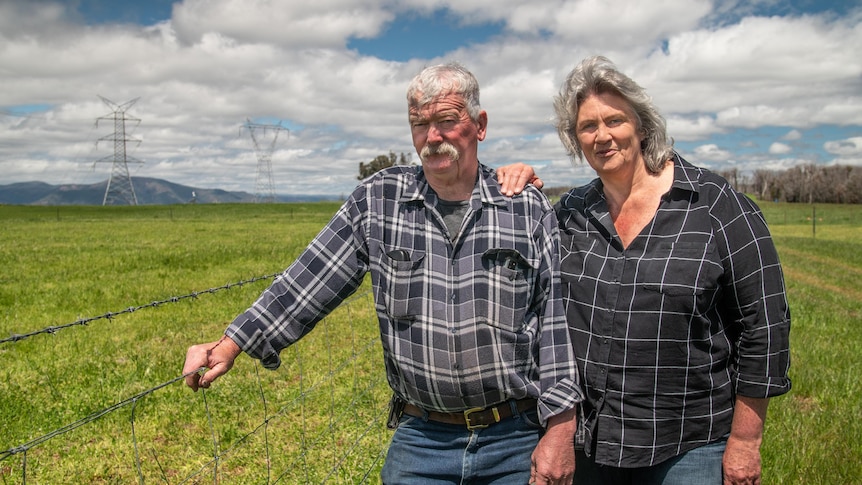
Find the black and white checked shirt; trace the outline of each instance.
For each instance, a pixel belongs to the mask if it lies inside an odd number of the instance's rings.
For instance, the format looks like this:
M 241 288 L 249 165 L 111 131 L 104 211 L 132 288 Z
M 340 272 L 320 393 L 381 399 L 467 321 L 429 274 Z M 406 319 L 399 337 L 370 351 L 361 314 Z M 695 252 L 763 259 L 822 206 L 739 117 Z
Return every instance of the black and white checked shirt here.
M 572 408 L 581 399 L 569 330 L 565 319 L 559 277 L 559 234 L 556 216 L 548 200 L 535 189 L 527 189 L 521 197 L 508 198 L 501 194 L 493 172 L 483 165 L 459 234 L 451 238 L 436 207 L 437 198 L 419 167 L 396 166 L 382 171 L 362 182 L 310 245 L 246 312 L 238 316 L 224 333 L 239 343 L 241 348 L 268 368 L 280 366 L 279 351 L 301 338 L 360 285 L 366 273 L 370 271 L 389 384 L 400 397 L 427 410 L 457 413 L 473 407 L 486 407 L 511 399 L 538 398 L 541 421 Z
M 676 155 L 672 189 L 662 197 L 655 217 L 624 250 L 611 220 L 600 179 L 566 193 L 556 207 L 561 226 L 563 292 L 568 321 L 572 328 L 576 358 L 586 399 L 582 404 L 577 441 L 601 464 L 622 467 L 650 466 L 721 437 L 730 431 L 735 396 L 772 397 L 789 391 L 789 338 L 790 316 L 778 257 L 762 214 L 751 200 L 732 189 L 723 178 L 695 167 Z

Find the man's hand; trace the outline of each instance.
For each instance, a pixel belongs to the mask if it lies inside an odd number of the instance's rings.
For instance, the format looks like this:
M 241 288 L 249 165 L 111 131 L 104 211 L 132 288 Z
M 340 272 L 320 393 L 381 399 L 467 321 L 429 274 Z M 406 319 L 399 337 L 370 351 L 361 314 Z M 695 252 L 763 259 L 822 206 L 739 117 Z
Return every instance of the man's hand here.
M 188 349 L 182 374 L 188 374 L 185 378 L 186 383 L 194 392 L 201 388 L 209 388 L 212 382 L 232 368 L 235 359 L 241 352 L 240 347 L 230 338 L 224 336 L 219 341 L 195 345 Z M 202 375 L 194 371 L 202 367 L 209 369 Z
M 731 432 L 727 442 L 722 462 L 724 485 L 759 485 L 761 481 L 761 458 L 760 449 L 768 404 L 768 399 L 737 396 L 735 407 Z
M 502 193 L 510 197 L 521 193 L 528 183 L 531 183 L 541 190 L 543 183 L 536 175 L 532 166 L 522 163 L 514 163 L 496 169 L 497 179 L 501 187 Z
M 575 468 L 574 443 L 574 436 L 576 429 L 576 410 L 571 410 L 549 419 L 547 429 L 533 453 L 531 470 L 530 483 L 538 485 L 553 484 L 572 484 Z

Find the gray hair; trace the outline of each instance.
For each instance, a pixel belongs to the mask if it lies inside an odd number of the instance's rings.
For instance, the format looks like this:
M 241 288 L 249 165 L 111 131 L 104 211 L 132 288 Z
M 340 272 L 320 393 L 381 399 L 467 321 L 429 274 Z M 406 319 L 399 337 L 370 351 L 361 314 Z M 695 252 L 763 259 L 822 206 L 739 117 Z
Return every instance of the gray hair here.
M 481 111 L 479 96 L 479 83 L 473 74 L 460 64 L 455 61 L 450 63 L 427 67 L 414 77 L 408 87 L 407 94 L 408 106 L 412 108 L 419 108 L 439 97 L 449 94 L 460 95 L 465 101 L 468 114 L 473 121 L 477 121 Z
M 647 169 L 652 173 L 659 173 L 664 164 L 673 155 L 673 140 L 667 136 L 665 120 L 653 103 L 651 98 L 641 86 L 617 69 L 610 60 L 602 56 L 593 56 L 585 59 L 569 73 L 559 93 L 554 99 L 554 107 L 556 114 L 555 124 L 561 140 L 569 155 L 583 160 L 583 151 L 576 137 L 577 118 L 579 107 L 584 100 L 591 95 L 612 93 L 622 97 L 631 108 L 637 123 L 637 128 L 643 137 L 641 148 Z

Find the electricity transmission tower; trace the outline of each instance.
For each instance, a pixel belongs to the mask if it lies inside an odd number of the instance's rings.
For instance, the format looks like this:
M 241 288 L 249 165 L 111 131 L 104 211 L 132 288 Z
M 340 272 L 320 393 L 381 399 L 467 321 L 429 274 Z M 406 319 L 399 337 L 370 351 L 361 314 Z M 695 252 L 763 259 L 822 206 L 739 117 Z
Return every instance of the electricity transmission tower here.
M 112 162 L 112 169 L 103 200 L 103 205 L 111 205 L 119 203 L 131 205 L 138 205 L 128 168 L 128 163 L 144 163 L 127 154 L 126 146 L 127 142 L 135 142 L 140 145 L 140 140 L 127 137 L 126 131 L 126 121 L 131 121 L 139 124 L 141 120 L 129 116 L 125 113 L 139 98 L 134 99 L 119 105 L 99 95 L 99 97 L 113 112 L 110 114 L 97 118 L 96 126 L 100 120 L 113 120 L 114 132 L 101 138 L 97 141 L 113 141 L 113 155 L 102 158 L 97 162 Z
M 289 134 L 289 130 L 281 126 L 280 122 L 275 125 L 269 125 L 253 123 L 248 118 L 247 121 L 243 126 L 248 131 L 253 142 L 256 155 L 258 161 L 254 197 L 254 202 L 258 203 L 265 202 L 275 202 L 275 191 L 272 173 L 272 169 L 271 158 L 280 132 L 285 131 Z M 269 140 L 267 144 L 267 133 L 270 133 Z M 263 132 L 256 136 L 256 132 Z

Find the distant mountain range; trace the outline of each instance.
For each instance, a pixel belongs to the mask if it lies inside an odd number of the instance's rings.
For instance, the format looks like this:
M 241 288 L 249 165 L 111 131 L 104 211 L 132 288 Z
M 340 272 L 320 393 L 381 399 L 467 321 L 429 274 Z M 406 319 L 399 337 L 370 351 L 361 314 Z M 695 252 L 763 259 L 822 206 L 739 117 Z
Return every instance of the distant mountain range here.
M 21 205 L 102 205 L 108 180 L 90 185 L 75 184 L 53 185 L 41 182 L 24 182 L 5 185 L 0 185 L 0 204 Z M 133 177 L 132 182 L 138 205 L 158 205 L 192 203 L 233 203 L 254 202 L 255 196 L 246 192 L 234 192 L 217 189 L 202 189 L 182 185 L 159 179 L 140 177 Z M 277 202 L 290 202 L 332 200 L 337 200 L 339 197 L 328 195 L 277 195 Z

